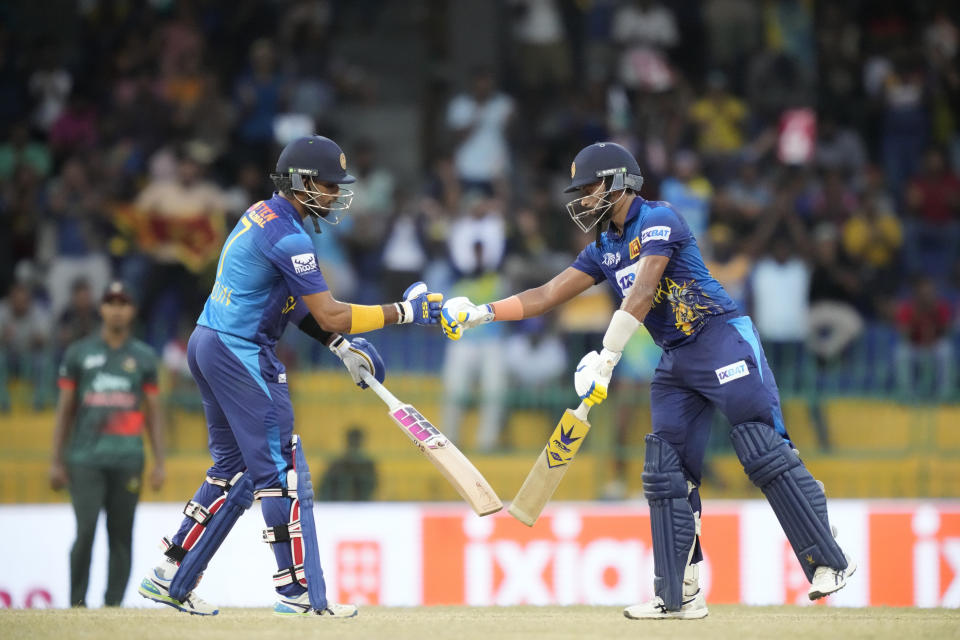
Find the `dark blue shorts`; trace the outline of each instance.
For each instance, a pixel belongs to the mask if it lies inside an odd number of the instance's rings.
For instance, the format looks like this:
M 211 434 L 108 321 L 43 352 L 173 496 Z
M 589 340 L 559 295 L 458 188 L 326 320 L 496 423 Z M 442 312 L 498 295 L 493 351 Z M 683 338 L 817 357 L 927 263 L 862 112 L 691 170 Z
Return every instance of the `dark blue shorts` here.
M 229 478 L 246 468 L 250 473 L 256 489 L 286 485 L 286 471 L 292 467 L 291 439 L 293 430 L 293 414 L 284 368 L 271 349 L 247 340 L 197 325 L 188 342 L 188 363 L 201 393 L 209 437 L 209 449 L 214 463 L 207 474 L 220 478 Z
M 756 329 L 748 316 L 732 317 L 721 316 L 712 319 L 704 326 L 695 341 L 664 352 L 651 382 L 651 408 L 653 433 L 670 443 L 677 449 L 688 471 L 696 482 L 700 482 L 703 460 L 715 409 L 723 413 L 732 425 L 747 422 L 762 422 L 776 429 L 781 436 L 789 440 L 783 421 L 778 389 L 772 372 L 767 362 Z

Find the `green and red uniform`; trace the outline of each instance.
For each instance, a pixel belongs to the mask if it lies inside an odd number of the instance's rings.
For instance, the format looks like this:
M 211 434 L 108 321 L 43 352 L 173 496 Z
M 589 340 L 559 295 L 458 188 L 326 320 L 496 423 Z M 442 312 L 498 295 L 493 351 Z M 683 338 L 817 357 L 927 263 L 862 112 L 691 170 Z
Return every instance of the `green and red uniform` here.
M 135 508 L 139 498 L 144 461 L 143 432 L 146 418 L 142 410 L 145 395 L 157 393 L 157 357 L 151 346 L 132 338 L 114 350 L 97 334 L 75 342 L 66 351 L 59 375 L 59 388 L 75 392 L 76 411 L 64 453 L 64 460 L 69 472 L 71 498 L 77 521 L 77 537 L 71 552 L 71 606 L 84 605 L 86 596 L 91 553 L 98 516 L 101 509 L 106 511 L 109 542 L 109 566 L 105 605 L 118 606 L 122 600 L 130 570 L 132 529 Z

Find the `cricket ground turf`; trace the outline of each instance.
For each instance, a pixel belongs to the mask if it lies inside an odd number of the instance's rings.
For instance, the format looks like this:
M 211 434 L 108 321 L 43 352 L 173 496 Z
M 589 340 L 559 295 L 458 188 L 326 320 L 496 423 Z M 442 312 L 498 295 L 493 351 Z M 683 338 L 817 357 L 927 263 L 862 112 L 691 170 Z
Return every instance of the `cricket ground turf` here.
M 400 640 L 436 640 L 447 638 L 458 640 L 621 638 L 715 640 L 849 638 L 916 640 L 924 638 L 960 638 L 960 610 L 888 608 L 762 607 L 710 605 L 710 616 L 703 620 L 637 621 L 624 618 L 620 607 L 557 606 L 388 608 L 372 606 L 361 607 L 359 617 L 351 619 L 284 619 L 273 616 L 269 609 L 224 609 L 215 617 L 192 616 L 164 608 L 132 608 L 49 610 L 0 610 L 0 637 L 9 640 L 22 638 L 33 640 L 86 638 L 116 640 L 131 638 L 139 640 L 180 638 L 238 640 L 246 638 L 288 640 L 295 638 L 362 638 Z

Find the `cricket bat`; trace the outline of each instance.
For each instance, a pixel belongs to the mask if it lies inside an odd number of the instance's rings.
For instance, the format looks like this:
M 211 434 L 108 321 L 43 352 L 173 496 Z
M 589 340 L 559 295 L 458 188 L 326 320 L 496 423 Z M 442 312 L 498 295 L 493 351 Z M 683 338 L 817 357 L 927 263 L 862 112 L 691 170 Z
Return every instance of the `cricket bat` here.
M 361 374 L 364 381 L 381 399 L 388 407 L 388 413 L 397 426 L 408 436 L 424 456 L 428 458 L 479 516 L 485 516 L 501 510 L 503 506 L 501 501 L 483 476 L 455 445 L 411 405 L 402 402 L 365 370 Z
M 567 408 L 543 451 L 539 456 L 508 509 L 509 513 L 522 523 L 532 527 L 566 473 L 569 464 L 579 449 L 590 427 L 587 417 L 590 408 L 582 402 L 575 411 Z

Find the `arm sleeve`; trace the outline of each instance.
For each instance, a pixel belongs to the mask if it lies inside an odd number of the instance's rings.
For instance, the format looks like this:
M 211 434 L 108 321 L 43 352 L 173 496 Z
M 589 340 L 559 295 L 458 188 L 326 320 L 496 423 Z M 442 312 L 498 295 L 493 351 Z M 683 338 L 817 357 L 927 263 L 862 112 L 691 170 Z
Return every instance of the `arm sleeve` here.
M 155 353 L 150 348 L 144 356 L 142 364 L 143 368 L 142 387 L 144 393 L 152 395 L 158 393 L 158 359 Z
M 594 255 L 595 251 L 593 242 L 582 250 L 571 266 L 594 278 L 595 284 L 599 283 L 606 278 L 598 263 Z
M 329 288 L 318 266 L 316 254 L 313 244 L 305 234 L 292 234 L 284 237 L 266 249 L 265 253 L 270 260 L 280 271 L 292 294 L 297 297 L 327 291 Z
M 672 258 L 676 251 L 691 235 L 689 229 L 676 212 L 671 207 L 662 206 L 654 208 L 644 219 L 643 223 L 636 228 L 637 235 L 635 239 L 639 240 L 641 247 L 639 255 L 640 258 L 650 255 L 658 255 Z
M 75 390 L 79 377 L 79 369 L 76 354 L 77 350 L 75 345 L 71 345 L 66 351 L 58 371 L 58 387 L 62 389 Z

